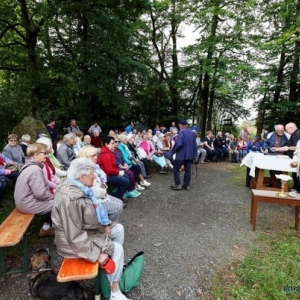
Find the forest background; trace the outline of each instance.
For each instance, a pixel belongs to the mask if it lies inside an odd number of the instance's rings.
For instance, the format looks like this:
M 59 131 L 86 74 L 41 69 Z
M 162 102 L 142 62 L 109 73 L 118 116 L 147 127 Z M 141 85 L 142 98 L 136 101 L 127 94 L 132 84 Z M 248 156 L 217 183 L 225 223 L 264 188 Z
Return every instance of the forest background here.
M 264 125 L 300 121 L 299 106 L 300 0 L 122 0 L 13 0 L 2 0 L 0 4 L 0 105 L 1 133 L 3 137 L 27 115 L 46 122 L 52 119 L 56 120 L 59 130 L 68 125 L 71 118 L 75 118 L 81 128 L 88 128 L 94 121 L 98 121 L 102 128 L 107 129 L 124 126 L 133 120 L 153 128 L 157 124 L 163 123 L 169 126 L 170 122 L 182 118 L 187 118 L 198 125 L 203 137 L 206 130 L 215 130 L 231 131 L 238 120 L 251 118 L 251 110 L 244 105 L 248 101 L 253 104 L 251 108 L 257 112 L 256 124 L 258 137 Z M 181 48 L 177 42 L 183 37 L 183 30 L 187 24 L 193 28 L 194 42 Z

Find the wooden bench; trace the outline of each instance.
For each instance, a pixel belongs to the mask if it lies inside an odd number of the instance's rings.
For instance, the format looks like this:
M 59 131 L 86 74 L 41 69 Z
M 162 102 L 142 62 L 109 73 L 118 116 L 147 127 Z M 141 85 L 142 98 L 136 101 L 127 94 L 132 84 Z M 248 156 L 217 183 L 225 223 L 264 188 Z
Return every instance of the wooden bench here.
M 295 206 L 295 229 L 298 230 L 299 222 L 299 216 L 300 198 L 291 197 L 289 196 L 285 197 L 281 197 L 277 196 L 278 192 L 273 191 L 261 190 L 253 189 L 252 192 L 251 210 L 250 217 L 250 222 L 252 225 L 252 230 L 255 231 L 256 227 L 257 207 L 259 202 L 272 203 L 284 205 L 288 205 Z
M 1 275 L 4 275 L 6 272 L 5 265 L 4 252 L 4 248 L 13 246 L 18 244 L 22 242 L 23 253 L 24 263 L 24 269 L 17 270 L 13 270 L 7 273 L 25 272 L 29 270 L 28 247 L 28 241 L 26 232 L 34 217 L 34 214 L 26 214 L 22 213 L 15 208 L 2 224 L 0 226 L 0 267 Z
M 62 282 L 82 280 L 91 279 L 95 278 L 95 300 L 101 300 L 100 289 L 100 279 L 98 271 L 99 271 L 99 266 L 98 261 L 92 263 L 84 259 L 80 258 L 64 258 L 64 259 L 57 276 L 57 281 Z

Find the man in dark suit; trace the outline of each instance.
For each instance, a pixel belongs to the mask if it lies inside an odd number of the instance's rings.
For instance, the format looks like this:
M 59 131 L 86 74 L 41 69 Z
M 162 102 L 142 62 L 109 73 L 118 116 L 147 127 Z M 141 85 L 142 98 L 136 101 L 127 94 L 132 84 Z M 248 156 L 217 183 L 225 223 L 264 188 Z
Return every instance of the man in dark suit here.
M 191 170 L 191 165 L 194 158 L 197 158 L 198 154 L 197 149 L 197 144 L 194 135 L 190 129 L 188 129 L 188 124 L 186 120 L 183 119 L 179 121 L 179 126 L 180 130 L 177 137 L 176 141 L 172 149 L 172 154 L 176 154 L 174 162 L 174 169 L 173 167 L 175 185 L 171 185 L 170 188 L 173 190 L 179 190 L 184 189 L 188 191 L 190 190 Z M 180 169 L 183 164 L 185 169 L 184 178 L 184 183 L 185 184 L 181 185 L 180 178 Z

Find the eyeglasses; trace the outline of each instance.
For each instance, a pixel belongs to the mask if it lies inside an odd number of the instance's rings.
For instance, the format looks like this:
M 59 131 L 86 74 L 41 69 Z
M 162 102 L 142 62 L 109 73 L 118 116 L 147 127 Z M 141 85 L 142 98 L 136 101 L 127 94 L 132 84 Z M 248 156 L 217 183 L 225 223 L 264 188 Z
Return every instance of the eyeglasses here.
M 18 142 L 17 141 L 16 139 L 12 140 L 12 139 L 8 141 L 14 142 Z

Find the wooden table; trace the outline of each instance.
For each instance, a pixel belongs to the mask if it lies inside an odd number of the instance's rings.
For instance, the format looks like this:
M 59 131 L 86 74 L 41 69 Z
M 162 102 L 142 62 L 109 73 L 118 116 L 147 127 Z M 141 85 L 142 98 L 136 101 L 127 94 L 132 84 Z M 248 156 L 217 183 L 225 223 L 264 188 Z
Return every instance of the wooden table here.
M 298 230 L 299 224 L 299 216 L 300 198 L 290 197 L 291 196 L 283 197 L 278 197 L 277 195 L 278 193 L 274 191 L 269 191 L 252 189 L 252 194 L 251 208 L 250 217 L 250 222 L 252 225 L 252 230 L 255 231 L 256 227 L 257 208 L 259 202 L 270 203 L 295 206 L 295 229 Z
M 281 184 L 279 180 L 275 177 L 275 173 L 282 173 L 286 174 L 289 172 L 297 172 L 297 168 L 291 168 L 290 164 L 292 160 L 287 156 L 265 155 L 261 153 L 249 152 L 243 160 L 241 164 L 247 166 L 246 182 L 248 182 L 248 176 L 251 176 L 250 185 L 249 183 L 251 189 L 264 190 L 275 191 L 279 192 L 281 189 Z M 269 170 L 273 171 L 270 177 L 265 177 L 265 170 Z M 288 190 L 288 185 L 286 182 L 284 190 L 287 192 Z

